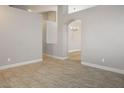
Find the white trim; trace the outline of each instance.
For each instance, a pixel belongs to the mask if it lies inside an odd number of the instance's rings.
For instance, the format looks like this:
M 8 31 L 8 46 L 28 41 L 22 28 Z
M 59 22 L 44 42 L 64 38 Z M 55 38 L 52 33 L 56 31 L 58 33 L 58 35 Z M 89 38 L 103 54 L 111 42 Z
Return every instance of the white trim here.
M 69 50 L 69 53 L 73 52 L 82 51 L 79 49 L 75 49 L 73 50 Z
M 95 64 L 85 62 L 81 62 L 81 64 L 86 65 L 88 66 L 97 68 L 102 69 L 109 71 L 114 72 L 121 74 L 124 74 L 124 70 L 114 68 L 105 66 L 102 66 Z
M 45 54 L 45 56 L 51 57 L 57 59 L 64 60 L 68 58 L 69 57 L 60 57 L 51 55 Z
M 12 64 L 0 66 L 0 70 L 2 70 L 15 67 L 21 66 L 33 63 L 35 63 L 43 61 L 42 59 L 37 59 L 35 60 L 34 60 L 22 62 Z

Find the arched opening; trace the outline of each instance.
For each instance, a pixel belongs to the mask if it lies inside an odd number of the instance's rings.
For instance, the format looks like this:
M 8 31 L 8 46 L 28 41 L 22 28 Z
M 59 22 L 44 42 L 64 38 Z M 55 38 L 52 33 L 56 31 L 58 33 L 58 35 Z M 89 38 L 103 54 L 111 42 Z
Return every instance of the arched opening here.
M 81 28 L 82 24 L 81 20 L 72 20 L 70 21 L 69 21 L 66 27 L 68 28 L 66 28 L 67 32 L 67 42 L 66 40 L 67 44 L 67 50 L 66 48 L 67 52 L 66 51 L 67 54 L 67 60 L 73 61 L 76 62 L 81 62 L 81 30 L 82 32 Z

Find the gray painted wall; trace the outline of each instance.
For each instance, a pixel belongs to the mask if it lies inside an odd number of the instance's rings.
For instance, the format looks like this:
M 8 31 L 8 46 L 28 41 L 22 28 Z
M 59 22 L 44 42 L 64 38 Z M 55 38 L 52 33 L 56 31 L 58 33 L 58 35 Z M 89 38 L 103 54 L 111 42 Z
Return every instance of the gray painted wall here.
M 100 6 L 96 7 L 82 11 L 82 17 L 83 27 L 82 40 L 83 48 L 82 46 L 83 54 L 82 58 L 84 62 L 92 63 L 95 64 L 102 65 L 115 68 L 124 70 L 124 6 Z M 105 62 L 102 62 L 102 58 L 106 59 L 105 60 Z
M 43 53 L 45 54 L 47 49 L 46 46 L 46 33 L 47 29 L 46 22 L 48 19 L 48 13 L 46 12 L 41 14 L 41 17 L 42 21 L 41 19 L 42 27 L 42 38 L 43 42 L 42 40 L 43 48 Z
M 46 21 L 56 21 L 56 12 L 54 11 L 51 11 L 47 12 L 41 13 L 42 17 L 42 21 L 43 33 L 43 52 L 44 54 L 53 55 L 55 56 L 56 51 L 57 47 L 56 49 L 56 44 L 47 44 L 46 41 L 46 34 L 47 28 Z
M 59 36 L 59 45 L 57 49 L 59 50 L 58 53 L 59 56 L 67 56 L 67 30 L 68 32 L 67 27 L 68 23 L 69 23 L 73 20 L 82 20 L 82 28 L 81 26 L 82 32 L 81 30 L 82 36 L 82 45 L 81 52 L 82 50 L 81 59 L 84 62 L 95 64 L 103 66 L 111 67 L 117 69 L 124 70 L 124 40 L 123 42 L 124 36 L 124 6 L 118 6 L 112 5 L 114 6 L 108 5 L 110 6 L 98 6 L 84 10 L 83 10 L 79 12 L 68 15 L 68 14 L 65 15 L 60 12 L 59 11 L 63 11 L 61 10 L 66 9 L 67 6 L 59 6 L 58 9 L 59 14 L 58 22 L 59 22 L 58 26 Z M 104 57 L 104 62 L 102 62 L 102 60 Z
M 45 36 L 42 37 L 45 38 L 45 39 L 43 39 L 44 44 L 43 42 L 44 49 L 43 47 L 44 54 L 45 53 L 46 53 L 53 56 L 62 57 L 64 58 L 65 57 L 68 55 L 68 47 L 67 49 L 68 46 L 66 40 L 68 40 L 67 36 L 66 38 L 67 34 L 67 30 L 66 32 L 67 28 L 64 32 L 63 29 L 64 22 L 63 24 L 64 20 L 65 14 L 68 14 L 68 10 L 67 12 L 68 7 L 66 6 L 59 5 L 58 7 L 57 5 L 56 20 L 58 29 L 57 27 L 58 31 L 57 36 L 57 44 L 48 44 L 50 45 L 46 44 L 48 45 L 45 44 L 46 40 L 45 42 L 46 39 Z M 44 20 L 41 20 L 45 23 L 45 21 L 49 19 L 50 18 L 51 18 L 50 16 L 48 19 L 48 14 L 42 14 L 42 19 Z M 43 29 L 44 27 L 43 35 L 47 35 L 46 34 L 45 32 L 46 28 L 45 30 L 46 25 L 44 24 Z M 66 28 L 69 26 L 64 27 Z M 53 14 L 51 15 L 53 16 Z M 47 19 L 46 17 L 47 15 Z M 52 17 L 53 18 L 55 17 Z
M 31 13 L 17 9 L 6 6 L 0 6 L 0 66 L 5 65 L 7 65 L 22 62 L 26 61 L 30 61 L 43 58 L 42 57 L 42 37 L 41 24 L 41 20 L 39 15 Z M 11 58 L 11 61 L 8 62 L 8 58 Z
M 56 50 L 55 55 L 59 56 L 60 57 L 66 58 L 68 55 L 68 42 L 67 44 L 68 38 L 68 31 L 67 33 L 68 29 L 68 24 L 67 26 L 65 20 L 68 21 L 65 19 L 67 14 L 68 14 L 68 10 L 67 12 L 68 8 L 67 6 L 60 5 L 56 8 L 58 8 L 57 14 L 57 18 L 58 32 L 58 41 L 56 49 L 57 51 Z

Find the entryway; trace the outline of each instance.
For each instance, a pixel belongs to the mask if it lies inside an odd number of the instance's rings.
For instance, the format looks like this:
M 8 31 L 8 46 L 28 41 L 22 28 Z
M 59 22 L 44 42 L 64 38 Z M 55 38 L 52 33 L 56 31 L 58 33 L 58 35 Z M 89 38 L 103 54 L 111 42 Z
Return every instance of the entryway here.
M 67 35 L 68 33 L 67 37 L 68 41 L 67 39 L 67 43 L 68 49 L 67 50 L 68 56 L 68 60 L 76 62 L 81 62 L 81 20 L 73 20 L 75 21 L 71 21 L 68 25 L 68 30 Z

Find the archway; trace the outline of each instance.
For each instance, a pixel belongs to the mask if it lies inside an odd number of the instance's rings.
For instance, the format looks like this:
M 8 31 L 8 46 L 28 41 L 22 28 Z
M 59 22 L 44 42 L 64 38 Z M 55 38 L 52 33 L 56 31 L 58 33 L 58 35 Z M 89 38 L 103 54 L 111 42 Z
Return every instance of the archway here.
M 65 40 L 66 44 L 66 53 L 67 59 L 73 61 L 77 62 L 81 62 L 81 53 L 82 55 L 81 51 L 82 53 L 81 46 L 82 48 L 81 40 L 82 26 L 82 21 L 78 19 L 73 19 L 71 20 L 70 20 L 66 23 L 64 27 L 65 27 L 64 30 L 66 30 L 66 42 Z

